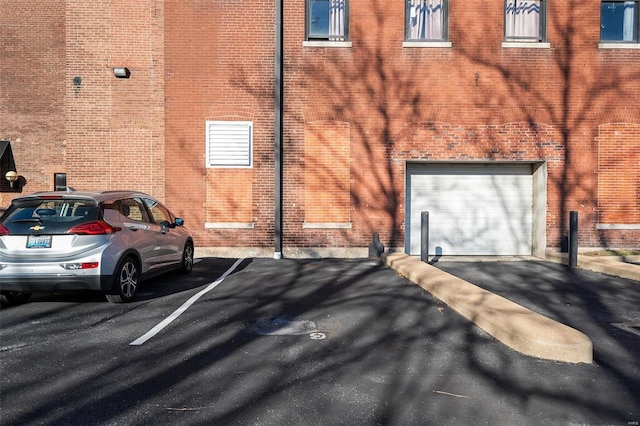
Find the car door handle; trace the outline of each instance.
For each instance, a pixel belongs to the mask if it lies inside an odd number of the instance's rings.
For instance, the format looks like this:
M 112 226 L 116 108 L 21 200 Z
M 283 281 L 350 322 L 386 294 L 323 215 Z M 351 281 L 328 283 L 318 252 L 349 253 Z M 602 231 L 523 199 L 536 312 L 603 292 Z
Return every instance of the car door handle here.
M 136 231 L 141 229 L 146 230 L 150 229 L 149 228 L 149 226 L 144 224 L 130 223 L 124 223 L 124 226 L 133 231 Z

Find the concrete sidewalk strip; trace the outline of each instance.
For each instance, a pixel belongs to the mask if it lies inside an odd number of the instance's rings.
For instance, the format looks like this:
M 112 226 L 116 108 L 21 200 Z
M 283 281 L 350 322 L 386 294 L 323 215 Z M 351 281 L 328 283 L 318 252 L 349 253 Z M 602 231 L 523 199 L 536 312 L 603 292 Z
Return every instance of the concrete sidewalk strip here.
M 574 363 L 593 363 L 593 346 L 591 340 L 585 335 L 577 330 L 543 316 L 520 305 L 449 274 L 414 257 L 401 253 L 383 254 L 383 260 L 387 266 L 430 293 L 502 343 L 517 351 L 530 356 L 546 359 Z
M 618 256 L 589 256 L 578 254 L 578 267 L 595 272 L 603 273 L 637 281 L 640 281 L 640 256 L 635 255 L 622 257 Z M 557 263 L 568 264 L 568 253 L 563 253 L 551 250 L 547 250 L 546 255 L 546 260 L 552 261 Z

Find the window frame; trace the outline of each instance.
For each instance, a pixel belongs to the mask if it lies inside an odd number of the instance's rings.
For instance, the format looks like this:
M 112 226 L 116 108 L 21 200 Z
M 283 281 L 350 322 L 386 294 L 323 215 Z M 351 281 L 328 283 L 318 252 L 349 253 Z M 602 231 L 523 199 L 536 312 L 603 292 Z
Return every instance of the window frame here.
M 254 125 L 252 121 L 241 121 L 207 120 L 205 124 L 206 142 L 206 168 L 253 168 L 253 129 Z M 235 127 L 240 131 L 246 132 L 248 137 L 246 141 L 236 140 L 231 136 L 226 142 L 226 146 L 224 141 L 218 143 L 212 140 L 212 126 L 227 126 L 228 128 Z M 240 152 L 247 159 L 237 160 L 233 160 L 231 155 L 226 158 L 222 158 L 218 161 L 212 161 L 215 154 L 216 149 L 233 146 L 231 145 L 235 145 L 236 152 Z
M 148 212 L 141 199 L 137 197 L 129 197 L 125 198 L 119 199 L 109 204 L 109 208 L 118 212 L 121 216 L 121 220 L 133 221 L 147 223 L 152 223 L 148 215 Z M 131 213 L 131 207 L 136 207 L 140 215 L 140 218 L 136 218 L 134 214 Z M 122 209 L 122 205 L 126 205 L 129 212 L 126 216 Z M 102 208 L 107 209 L 106 205 Z
M 640 0 L 600 0 L 600 44 L 627 45 L 636 45 L 640 43 Z M 627 40 L 603 39 L 603 33 L 602 31 L 604 27 L 603 22 L 603 8 L 605 3 L 620 3 L 622 4 L 627 3 L 634 3 L 635 12 L 633 16 L 633 33 L 632 40 Z
M 311 3 L 318 0 L 305 0 L 305 42 L 327 42 L 342 43 L 349 42 L 349 6 L 350 8 L 349 0 L 340 0 L 344 2 L 344 36 L 338 36 L 327 34 L 326 36 L 312 33 L 311 28 Z M 330 2 L 334 0 L 326 0 Z
M 151 223 L 161 225 L 167 221 L 169 225 L 175 223 L 175 218 L 169 210 L 162 204 L 158 201 L 150 198 L 143 198 L 142 203 L 147 211 Z M 160 213 L 162 217 L 156 217 L 156 212 Z
M 533 44 L 540 43 L 547 43 L 547 0 L 540 0 L 540 12 L 539 27 L 538 29 L 539 33 L 538 37 L 508 36 L 507 33 L 507 7 L 510 2 L 519 1 L 517 0 L 504 0 L 503 13 L 503 43 L 529 43 Z
M 442 0 L 443 13 L 442 22 L 442 38 L 410 38 L 410 28 L 411 8 L 410 6 L 411 0 L 405 0 L 405 27 L 404 42 L 411 43 L 444 43 L 449 42 L 449 0 Z

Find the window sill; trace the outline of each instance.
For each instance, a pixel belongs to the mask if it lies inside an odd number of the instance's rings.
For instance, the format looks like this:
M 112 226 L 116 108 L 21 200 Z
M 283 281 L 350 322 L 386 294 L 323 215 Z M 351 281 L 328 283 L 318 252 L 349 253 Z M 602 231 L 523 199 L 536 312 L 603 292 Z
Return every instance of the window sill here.
M 303 225 L 303 229 L 351 229 L 353 224 L 349 223 L 309 223 L 305 222 Z
M 602 224 L 598 223 L 597 225 L 596 223 L 596 229 L 601 230 L 640 230 L 640 224 Z
M 312 41 L 303 41 L 303 47 L 323 47 L 344 48 L 352 48 L 352 42 L 348 41 L 322 41 L 314 40 Z
M 402 48 L 451 48 L 453 43 L 445 41 L 406 41 L 402 43 Z
M 502 48 L 525 48 L 550 49 L 550 43 L 546 42 L 502 42 Z
M 215 223 L 207 222 L 205 225 L 205 229 L 254 229 L 255 225 L 254 223 L 234 222 L 219 222 Z
M 640 49 L 640 43 L 616 43 L 602 42 L 598 44 L 598 48 L 601 49 Z

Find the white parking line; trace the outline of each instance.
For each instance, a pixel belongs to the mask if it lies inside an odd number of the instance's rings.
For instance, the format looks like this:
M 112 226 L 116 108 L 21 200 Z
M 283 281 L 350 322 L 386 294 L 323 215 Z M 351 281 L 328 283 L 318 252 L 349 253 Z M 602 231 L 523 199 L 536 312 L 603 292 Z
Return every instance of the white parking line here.
M 244 259 L 239 259 L 221 276 L 215 281 L 211 283 L 204 289 L 192 297 L 188 300 L 168 317 L 154 327 L 142 336 L 130 343 L 133 346 L 138 346 L 143 344 L 157 334 L 168 325 L 177 318 L 202 296 L 223 282 L 226 277 L 233 272 Z

